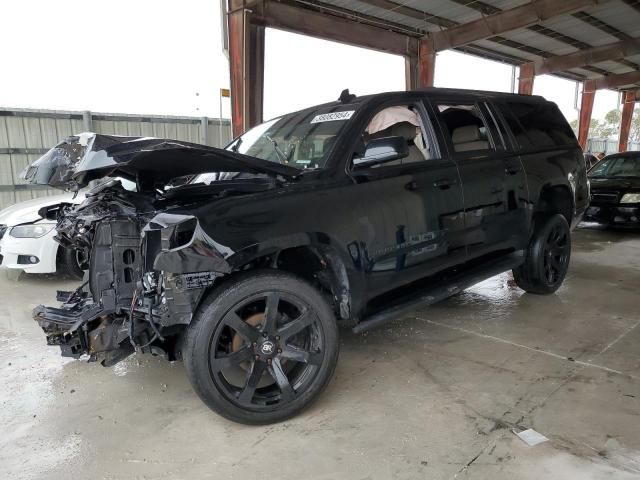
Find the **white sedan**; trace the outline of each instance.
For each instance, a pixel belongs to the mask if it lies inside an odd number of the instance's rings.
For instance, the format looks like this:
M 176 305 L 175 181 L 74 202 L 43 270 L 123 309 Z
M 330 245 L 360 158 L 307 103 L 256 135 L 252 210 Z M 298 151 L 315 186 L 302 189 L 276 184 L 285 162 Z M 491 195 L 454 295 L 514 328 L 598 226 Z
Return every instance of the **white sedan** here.
M 6 208 L 0 212 L 0 263 L 7 268 L 22 270 L 29 273 L 53 273 L 58 272 L 78 278 L 82 278 L 83 273 L 79 265 L 79 260 L 74 251 L 63 248 L 54 240 L 56 222 L 41 218 L 38 212 L 41 208 L 62 203 L 80 203 L 84 198 L 84 194 L 80 193 L 74 198 L 73 193 L 50 196 L 24 201 Z

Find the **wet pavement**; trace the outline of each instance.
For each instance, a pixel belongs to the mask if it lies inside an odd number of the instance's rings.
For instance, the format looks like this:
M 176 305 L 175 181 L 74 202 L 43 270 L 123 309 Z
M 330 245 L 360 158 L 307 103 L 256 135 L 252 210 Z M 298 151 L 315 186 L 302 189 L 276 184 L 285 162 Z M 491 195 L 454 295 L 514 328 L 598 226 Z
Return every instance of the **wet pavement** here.
M 572 264 L 566 283 L 555 295 L 542 297 L 522 293 L 504 273 L 456 296 L 378 330 L 358 335 L 343 330 L 341 355 L 335 379 L 314 407 L 290 421 L 266 427 L 248 427 L 231 423 L 210 412 L 192 391 L 181 366 L 148 356 L 132 357 L 111 369 L 59 357 L 58 348 L 48 347 L 29 311 L 39 303 L 53 303 L 56 289 L 72 289 L 75 283 L 0 271 L 0 479 L 117 479 L 252 478 L 359 479 L 469 478 L 478 479 L 638 479 L 640 470 L 640 233 L 592 228 L 575 231 Z M 550 441 L 530 448 L 511 432 L 533 427 Z

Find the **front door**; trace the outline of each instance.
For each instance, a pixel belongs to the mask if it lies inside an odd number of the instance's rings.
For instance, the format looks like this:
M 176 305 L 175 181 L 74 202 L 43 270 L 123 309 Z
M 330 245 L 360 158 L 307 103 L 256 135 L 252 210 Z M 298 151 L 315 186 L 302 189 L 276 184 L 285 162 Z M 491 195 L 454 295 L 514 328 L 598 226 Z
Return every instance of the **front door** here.
M 423 105 L 416 104 L 386 105 L 380 108 L 362 125 L 364 144 L 376 138 L 401 137 L 407 142 L 408 156 L 400 160 L 363 167 L 351 166 L 350 172 L 356 183 L 354 187 L 359 204 L 357 210 L 361 214 L 356 217 L 362 231 L 360 237 L 364 239 L 361 251 L 367 286 L 367 296 L 371 298 L 464 261 L 465 247 L 462 237 L 464 225 L 461 183 L 456 165 L 451 159 L 443 158 L 436 142 L 430 120 Z

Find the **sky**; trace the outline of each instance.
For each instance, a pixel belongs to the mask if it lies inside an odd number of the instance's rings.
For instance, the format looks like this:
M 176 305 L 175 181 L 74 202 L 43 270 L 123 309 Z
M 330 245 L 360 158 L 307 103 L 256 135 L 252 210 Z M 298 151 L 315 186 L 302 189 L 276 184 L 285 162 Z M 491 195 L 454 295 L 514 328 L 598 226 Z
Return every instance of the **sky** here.
M 112 0 L 105 2 L 94 0 L 6 0 L 0 2 L 0 65 L 4 66 L 0 80 L 0 107 L 70 110 L 90 110 L 96 112 L 202 116 L 220 116 L 220 89 L 229 87 L 228 61 L 222 50 L 220 9 L 218 0 Z M 404 60 L 400 57 L 267 28 L 266 39 L 264 117 L 269 118 L 308 106 L 337 99 L 344 87 L 357 94 L 404 89 Z M 435 86 L 510 91 L 512 71 L 511 66 L 449 51 L 439 53 L 436 62 Z M 534 82 L 534 92 L 556 102 L 570 122 L 579 114 L 574 105 L 575 83 L 550 76 L 540 76 Z M 596 96 L 593 118 L 601 118 L 610 110 L 619 107 L 617 92 L 601 91 Z M 229 99 L 222 100 L 222 117 L 229 117 Z

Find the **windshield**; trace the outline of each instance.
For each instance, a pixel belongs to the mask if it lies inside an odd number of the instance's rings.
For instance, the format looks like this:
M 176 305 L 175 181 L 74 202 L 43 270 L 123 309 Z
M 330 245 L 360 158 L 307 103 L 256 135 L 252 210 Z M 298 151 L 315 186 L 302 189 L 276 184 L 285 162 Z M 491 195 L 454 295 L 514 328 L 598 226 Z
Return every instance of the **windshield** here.
M 633 157 L 624 156 L 620 157 L 614 157 L 605 159 L 595 166 L 593 168 L 589 173 L 589 177 L 640 177 L 640 157 Z
M 326 164 L 330 152 L 337 138 L 354 112 L 354 105 L 340 105 L 335 107 L 309 110 L 288 115 L 268 121 L 253 128 L 230 144 L 227 149 L 265 160 L 284 164 L 301 169 L 310 169 L 323 168 Z

